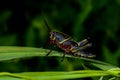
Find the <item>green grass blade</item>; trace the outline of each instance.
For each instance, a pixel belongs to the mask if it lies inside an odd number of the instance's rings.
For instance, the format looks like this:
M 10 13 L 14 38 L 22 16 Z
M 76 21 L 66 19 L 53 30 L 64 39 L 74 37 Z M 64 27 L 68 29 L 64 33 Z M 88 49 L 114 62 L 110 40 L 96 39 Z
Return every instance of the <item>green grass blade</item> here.
M 11 73 L 1 72 L 0 74 L 0 78 L 7 78 L 5 77 L 9 78 L 4 80 L 11 80 L 9 79 L 13 80 L 11 79 L 15 80 L 13 79 L 18 80 L 54 80 L 69 79 L 83 78 L 90 77 L 105 76 L 112 76 L 112 74 L 108 71 L 94 70 L 81 70 L 77 71 L 68 71 L 70 72 L 63 71 L 49 72 L 30 72 L 16 73 Z M 15 79 L 16 78 L 18 79 Z
M 31 57 L 36 56 L 45 56 L 49 50 L 40 48 L 25 47 L 10 46 L 1 46 L 0 49 L 0 61 L 9 60 L 19 58 Z M 109 64 L 107 63 L 106 63 L 96 60 L 85 58 L 75 57 L 67 55 L 66 56 L 66 57 L 77 58 L 81 60 L 84 60 L 91 63 L 93 65 L 103 70 L 117 69 L 118 70 L 119 69 L 120 71 L 120 68 L 117 67 Z M 61 53 L 56 51 L 53 51 L 52 54 L 48 55 L 51 56 L 55 56 L 62 57 L 59 55 L 63 53 Z
M 112 65 L 108 63 L 103 62 L 96 60 L 85 58 L 79 58 L 86 61 L 99 68 L 103 70 L 120 70 L 120 68 L 116 66 Z
M 105 71 L 95 70 L 81 70 L 79 71 L 73 71 L 67 72 L 63 71 L 59 72 L 61 71 L 55 72 L 31 72 L 17 73 L 6 73 L 4 72 L 0 73 L 0 79 L 1 77 L 4 78 L 2 77 L 7 76 L 8 77 L 9 76 L 11 78 L 16 78 L 28 80 L 54 80 L 65 79 L 69 79 L 82 78 L 91 77 L 100 76 L 104 76 L 111 75 L 109 73 Z
M 48 50 L 42 49 L 43 48 L 38 48 L 24 47 L 18 47 L 14 46 L 12 47 L 6 46 L 2 46 L 4 47 L 0 47 L 0 61 L 9 60 L 19 58 L 29 57 L 38 56 L 45 56 L 45 54 L 46 54 Z

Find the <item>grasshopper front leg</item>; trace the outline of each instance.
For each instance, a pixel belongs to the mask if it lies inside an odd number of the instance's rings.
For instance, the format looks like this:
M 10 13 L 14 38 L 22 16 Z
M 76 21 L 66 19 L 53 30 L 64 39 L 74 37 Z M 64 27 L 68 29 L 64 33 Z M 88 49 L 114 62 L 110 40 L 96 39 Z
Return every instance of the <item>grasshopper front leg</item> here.
M 52 49 L 45 55 L 47 56 L 54 50 Z
M 47 57 L 53 50 L 53 46 L 51 49 L 46 55 Z M 55 44 L 54 47 L 56 47 Z

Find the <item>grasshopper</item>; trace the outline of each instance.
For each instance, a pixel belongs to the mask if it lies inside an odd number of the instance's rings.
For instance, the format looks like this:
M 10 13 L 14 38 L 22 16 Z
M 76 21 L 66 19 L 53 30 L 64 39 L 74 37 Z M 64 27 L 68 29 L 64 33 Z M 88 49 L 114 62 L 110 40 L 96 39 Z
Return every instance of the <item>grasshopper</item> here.
M 57 46 L 64 51 L 63 55 L 62 60 L 63 61 L 66 54 L 72 55 L 73 56 L 86 57 L 91 58 L 96 56 L 90 53 L 85 52 L 84 50 L 92 45 L 90 44 L 92 43 L 88 43 L 88 39 L 85 39 L 79 42 L 77 42 L 73 39 L 72 38 L 72 37 L 62 32 L 57 31 L 55 30 L 51 30 L 47 23 L 45 19 L 44 18 L 44 22 L 50 33 L 50 44 L 53 44 Z M 45 55 L 47 56 L 51 53 L 53 49 L 52 49 Z

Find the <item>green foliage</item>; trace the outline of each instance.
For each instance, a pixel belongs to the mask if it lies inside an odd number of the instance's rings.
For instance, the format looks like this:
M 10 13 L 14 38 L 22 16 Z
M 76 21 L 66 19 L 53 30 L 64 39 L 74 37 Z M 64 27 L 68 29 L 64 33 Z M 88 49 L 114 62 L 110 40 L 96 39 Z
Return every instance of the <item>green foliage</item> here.
M 69 75 L 63 75 L 65 76 L 74 77 L 76 73 L 71 76 L 71 73 L 67 72 L 68 71 L 74 71 L 78 70 L 89 69 L 96 70 L 96 73 L 95 71 L 91 71 L 91 73 L 97 75 L 99 71 L 97 70 L 99 70 L 109 76 L 110 77 L 91 78 L 94 80 L 98 80 L 98 79 L 102 80 L 106 79 L 107 80 L 117 79 L 118 78 L 112 76 L 117 76 L 118 76 L 120 63 L 119 64 L 120 56 L 120 36 L 119 38 L 120 30 L 120 16 L 119 18 L 120 10 L 120 0 L 39 0 L 41 1 L 35 0 L 24 0 L 17 2 L 15 1 L 17 0 L 9 1 L 11 0 L 6 0 L 0 3 L 1 6 L 0 11 L 0 65 L 0 69 L 1 75 L 12 75 L 11 73 L 15 73 L 15 75 L 13 74 L 13 77 L 7 76 L 1 76 L 0 78 L 1 80 L 5 80 L 9 79 L 14 80 L 22 78 L 17 76 L 24 74 L 23 71 L 26 74 L 37 72 L 39 73 L 38 77 L 43 75 L 40 74 L 44 74 L 44 73 L 40 71 L 45 71 L 46 76 L 50 76 L 46 73 L 50 74 L 53 70 L 54 74 L 56 70 L 59 74 L 59 70 L 60 71 L 64 72 Z M 83 39 L 89 37 L 91 38 L 91 43 L 93 43 L 92 49 L 90 49 L 90 52 L 96 55 L 96 60 L 89 59 L 83 58 L 74 58 L 69 56 L 65 56 L 69 59 L 68 62 L 65 58 L 64 62 L 60 62 L 61 57 L 58 56 L 60 56 L 59 52 L 55 52 L 57 51 L 61 51 L 60 49 L 56 48 L 54 48 L 53 54 L 48 57 L 44 57 L 45 55 L 52 46 L 48 45 L 49 39 L 49 32 L 48 32 L 41 16 L 43 16 L 47 21 L 51 29 L 54 29 L 60 31 L 69 35 L 75 40 L 78 42 Z M 91 74 L 88 70 L 88 74 L 83 74 L 84 76 L 89 75 Z M 11 47 L 13 46 L 23 46 L 21 47 Z M 3 72 L 11 72 L 9 73 L 1 73 Z M 62 77 L 61 76 L 57 78 L 61 79 Z M 38 47 L 36 48 L 29 48 L 31 47 Z M 100 73 L 101 76 L 104 75 Z M 103 62 L 107 62 L 108 63 L 103 63 Z M 50 73 L 48 71 L 52 71 Z M 80 79 L 80 76 L 78 73 L 79 77 Z M 27 76 L 28 78 L 31 76 Z M 22 75 L 25 76 L 26 78 L 26 75 Z M 37 75 L 37 73 L 34 74 Z M 102 62 L 99 61 L 104 61 Z M 66 78 L 69 79 L 71 78 Z
M 113 76 L 120 77 L 120 68 L 119 68 L 115 66 L 110 65 L 110 64 L 95 60 L 84 58 L 73 57 L 68 55 L 66 55 L 66 57 L 77 58 L 77 60 L 84 60 L 88 62 L 94 66 L 99 68 L 102 70 L 84 70 L 70 71 L 66 72 L 68 71 L 54 71 L 38 72 L 29 72 L 15 73 L 1 72 L 0 75 L 0 79 L 11 80 L 9 79 L 18 80 L 42 80 L 40 79 L 44 80 L 48 80 L 52 79 L 50 80 L 67 79 L 83 78 L 87 77 L 104 76 L 111 76 L 111 75 Z M 44 49 L 35 48 L 29 47 L 15 47 L 3 46 L 5 47 L 0 47 L 0 61 L 10 60 L 24 58 L 36 56 L 46 57 L 45 55 L 48 50 Z M 60 55 L 61 53 L 54 51 L 53 51 L 52 55 L 49 56 L 56 56 L 60 57 L 59 53 Z

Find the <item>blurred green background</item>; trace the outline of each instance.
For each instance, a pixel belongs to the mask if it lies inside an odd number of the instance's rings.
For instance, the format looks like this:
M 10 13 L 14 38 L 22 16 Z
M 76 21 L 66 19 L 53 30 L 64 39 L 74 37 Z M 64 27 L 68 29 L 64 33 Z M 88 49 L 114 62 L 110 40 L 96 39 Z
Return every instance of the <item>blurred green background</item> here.
M 69 35 L 74 39 L 77 41 L 90 37 L 93 44 L 89 51 L 96 55 L 95 59 L 109 63 L 118 66 L 120 66 L 119 59 L 120 61 L 120 36 L 119 38 L 120 30 L 120 0 L 38 0 L 40 1 L 34 0 L 18 0 L 20 1 L 12 0 L 3 0 L 5 1 L 0 1 L 0 46 L 16 46 L 33 47 L 51 49 L 52 45 L 48 45 L 49 39 L 49 33 L 46 28 L 41 16 L 44 16 L 51 28 L 60 31 Z M 69 61 L 65 60 L 65 61 L 61 63 L 60 60 L 62 58 L 51 57 L 53 58 L 36 57 L 32 57 L 34 58 L 20 59 L 21 60 L 8 61 L 0 62 L 0 71 L 16 72 L 33 71 L 46 71 L 51 70 L 49 71 L 56 70 L 78 70 L 82 68 L 80 68 L 80 64 L 81 63 L 76 60 L 70 59 Z M 62 51 L 58 49 L 58 48 L 54 50 Z

